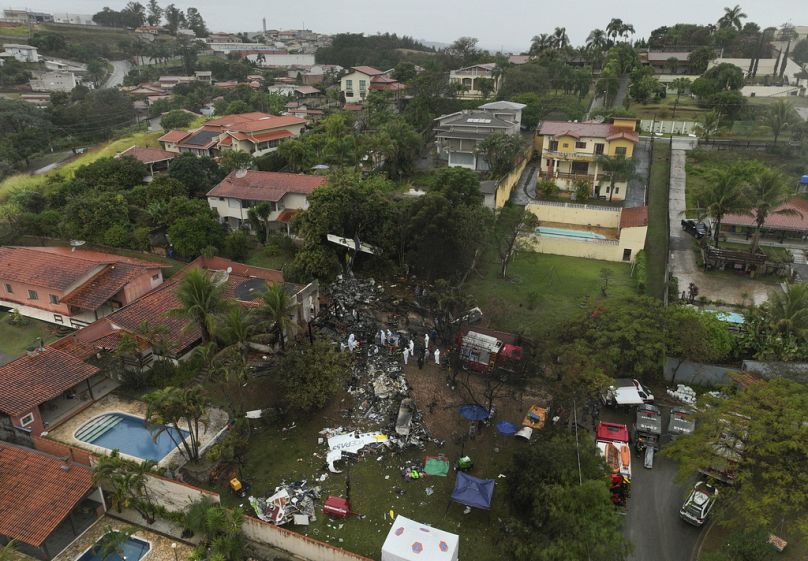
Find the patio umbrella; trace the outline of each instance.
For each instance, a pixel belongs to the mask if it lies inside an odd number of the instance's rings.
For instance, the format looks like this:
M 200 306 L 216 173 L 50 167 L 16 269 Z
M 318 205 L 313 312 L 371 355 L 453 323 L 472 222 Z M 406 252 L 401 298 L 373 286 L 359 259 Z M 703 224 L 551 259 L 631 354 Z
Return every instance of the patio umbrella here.
M 487 419 L 489 416 L 489 412 L 482 406 L 474 404 L 467 404 L 459 407 L 458 410 L 460 415 L 464 418 L 471 421 L 479 421 Z

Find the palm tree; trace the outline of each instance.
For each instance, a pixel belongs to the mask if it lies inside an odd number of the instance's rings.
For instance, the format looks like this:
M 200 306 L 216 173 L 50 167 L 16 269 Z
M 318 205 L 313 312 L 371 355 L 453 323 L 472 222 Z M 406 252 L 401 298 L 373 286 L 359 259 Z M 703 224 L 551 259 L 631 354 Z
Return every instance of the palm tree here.
M 281 345 L 281 349 L 285 351 L 285 342 L 286 334 L 295 330 L 297 325 L 293 318 L 296 312 L 297 307 L 296 303 L 292 301 L 284 290 L 281 284 L 276 283 L 268 286 L 265 292 L 262 294 L 260 306 L 255 312 L 258 317 L 271 324 L 272 328 L 277 334 Z
M 755 221 L 755 231 L 753 237 L 751 250 L 754 254 L 758 249 L 761 230 L 768 216 L 773 214 L 795 216 L 803 216 L 800 212 L 792 208 L 777 209 L 792 197 L 786 186 L 786 182 L 781 172 L 770 168 L 765 168 L 755 174 L 747 189 L 746 196 L 748 204 Z
M 187 273 L 178 284 L 175 294 L 180 302 L 180 307 L 169 311 L 170 315 L 186 317 L 199 328 L 203 343 L 211 342 L 211 335 L 215 322 L 215 316 L 228 308 L 228 302 L 223 298 L 224 285 L 215 283 L 211 277 L 202 269 L 194 268 Z
M 12 561 L 12 558 L 17 560 L 16 548 L 17 540 L 13 539 L 4 545 L 5 546 L 0 547 L 0 561 Z
M 297 139 L 291 139 L 281 143 L 278 149 L 278 153 L 286 160 L 290 168 L 294 171 L 301 171 L 308 168 L 313 155 L 306 144 Z
M 774 292 L 765 305 L 767 321 L 772 330 L 786 337 L 796 337 L 802 339 L 808 338 L 808 284 L 788 284 L 783 292 Z
M 256 325 L 244 312 L 242 306 L 232 306 L 216 326 L 217 339 L 221 340 L 224 346 L 223 351 L 232 348 L 245 358 L 249 349 L 249 343 L 253 338 L 257 331 Z
M 615 189 L 615 183 L 618 181 L 627 181 L 636 177 L 636 168 L 633 160 L 621 155 L 616 156 L 600 156 L 597 161 L 600 168 L 604 175 L 609 175 L 610 179 L 609 200 L 612 200 Z
M 530 55 L 536 55 L 549 48 L 552 48 L 553 44 L 553 39 L 550 35 L 546 34 L 539 34 L 541 35 L 534 36 L 531 41 L 531 46 L 529 52 Z
M 625 24 L 620 27 L 620 36 L 626 38 L 626 41 L 630 35 L 634 35 L 635 31 L 633 24 Z
M 778 100 L 769 110 L 767 116 L 767 122 L 771 129 L 774 136 L 774 143 L 776 144 L 779 136 L 784 129 L 795 123 L 795 112 L 792 105 L 785 100 Z
M 165 388 L 156 390 L 143 396 L 143 400 L 147 405 L 146 416 L 146 423 L 151 426 L 152 437 L 155 441 L 163 433 L 168 434 L 175 446 L 185 458 L 191 461 L 199 460 L 199 440 L 200 428 L 207 426 L 207 411 L 210 401 L 204 389 L 199 385 L 190 387 L 180 388 L 170 386 Z M 179 423 L 185 424 L 188 435 L 180 431 Z
M 600 50 L 606 47 L 607 41 L 607 36 L 605 32 L 601 29 L 594 29 L 588 34 L 586 41 L 586 45 L 589 49 Z
M 620 33 L 621 35 L 624 24 L 622 20 L 618 18 L 612 18 L 606 27 L 607 37 L 612 38 L 615 42 Z
M 719 28 L 733 27 L 739 31 L 743 28 L 742 21 L 743 19 L 747 18 L 747 14 L 743 13 L 741 7 L 737 4 L 732 8 L 724 7 L 724 15 L 717 21 Z
M 243 510 L 239 508 L 227 509 L 221 505 L 213 502 L 210 498 L 204 497 L 203 499 L 190 505 L 184 514 L 184 526 L 190 530 L 202 536 L 205 544 L 210 547 L 210 559 L 218 559 L 224 561 L 239 561 L 245 557 L 244 551 L 245 547 L 244 538 L 241 528 L 243 521 Z
M 690 79 L 681 77 L 683 78 L 676 78 L 671 84 L 672 88 L 676 89 L 676 97 L 673 112 L 672 118 L 675 119 L 676 113 L 678 106 L 679 100 L 682 93 L 689 90 L 692 83 Z
M 93 548 L 100 557 L 101 561 L 105 561 L 116 554 L 120 560 L 126 560 L 123 547 L 130 537 L 138 531 L 133 527 L 119 529 L 115 529 L 108 525 L 106 525 L 104 534 Z
M 552 35 L 552 41 L 554 48 L 559 49 L 563 49 L 569 45 L 569 38 L 566 32 L 565 27 L 556 27 Z
M 721 118 L 720 112 L 714 111 L 710 111 L 704 115 L 702 122 L 696 126 L 697 131 L 705 141 L 709 141 L 710 137 L 718 132 Z
M 151 472 L 156 463 L 150 460 L 139 462 L 132 462 L 121 458 L 119 450 L 113 450 L 109 456 L 100 456 L 93 471 L 93 480 L 95 484 L 107 483 L 107 489 L 110 495 L 111 506 L 119 512 L 126 508 L 130 508 L 136 511 L 150 524 L 155 522 L 155 507 L 148 494 L 147 485 L 147 474 Z
M 700 217 L 709 216 L 714 220 L 714 229 L 713 233 L 715 245 L 719 247 L 719 233 L 723 217 L 727 214 L 740 214 L 748 212 L 748 207 L 743 200 L 743 173 L 736 165 L 714 170 L 708 176 L 708 186 L 703 193 L 699 193 L 700 206 L 685 210 L 699 212 Z

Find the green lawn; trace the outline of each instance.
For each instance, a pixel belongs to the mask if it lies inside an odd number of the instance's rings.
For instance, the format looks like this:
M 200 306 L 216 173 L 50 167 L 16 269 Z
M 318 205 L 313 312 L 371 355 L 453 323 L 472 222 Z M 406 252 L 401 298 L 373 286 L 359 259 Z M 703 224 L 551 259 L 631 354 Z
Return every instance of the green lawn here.
M 34 346 L 37 338 L 42 336 L 44 345 L 56 339 L 55 326 L 34 319 L 26 318 L 27 324 L 23 326 L 15 326 L 8 323 L 10 314 L 3 312 L 0 316 L 0 364 L 3 364 L 21 355 Z
M 669 203 L 670 145 L 665 143 L 655 143 L 651 165 L 648 200 L 649 204 L 649 224 L 645 248 L 647 259 L 647 294 L 663 299 L 666 288 L 665 281 L 665 270 L 667 261 L 669 234 L 667 226 Z
M 441 449 L 431 442 L 424 449 L 412 448 L 402 451 L 397 449 L 376 453 L 369 451 L 350 467 L 352 509 L 363 516 L 332 521 L 321 513 L 321 501 L 317 501 L 317 520 L 309 526 L 291 526 L 293 530 L 371 558 L 377 558 L 391 523 L 389 513 L 399 514 L 460 535 L 460 547 L 464 561 L 497 561 L 503 558 L 496 545 L 497 519 L 507 513 L 503 480 L 496 478 L 509 464 L 513 449 L 523 444 L 497 434 L 490 426 L 474 440 L 467 442 L 463 451 L 476 462 L 471 474 L 483 478 L 495 478 L 497 483 L 492 513 L 476 510 L 464 515 L 462 505 L 454 504 L 446 511 L 455 478 L 451 470 L 448 477 L 428 477 L 417 480 L 405 480 L 400 471 L 409 460 L 422 464 L 425 456 L 443 453 L 450 461 L 460 457 L 461 446 L 450 441 Z M 307 479 L 312 486 L 320 485 L 323 502 L 328 495 L 346 496 L 346 473 L 330 474 L 321 482 L 312 479 L 323 474 L 327 444 L 318 444 L 319 431 L 326 427 L 337 427 L 345 423 L 337 408 L 346 406 L 338 396 L 335 406 L 311 415 L 286 419 L 285 423 L 255 422 L 242 472 L 242 477 L 251 484 L 253 496 L 269 496 L 282 481 L 288 482 Z M 223 486 L 217 489 L 226 505 L 242 504 L 250 508 L 246 500 L 237 499 Z M 433 494 L 427 495 L 426 488 L 432 488 Z M 294 428 L 285 431 L 281 430 L 294 424 Z
M 496 263 L 489 263 L 484 278 L 474 277 L 469 280 L 468 289 L 484 312 L 490 325 L 495 328 L 538 336 L 556 327 L 560 322 L 576 317 L 587 305 L 601 300 L 601 269 L 612 271 L 607 294 L 611 298 L 633 294 L 635 290 L 628 264 L 554 255 L 548 255 L 524 251 L 517 254 L 509 266 L 509 280 L 498 279 Z
M 630 109 L 638 118 L 647 119 L 651 119 L 655 117 L 659 120 L 673 120 L 673 115 L 674 105 L 676 101 L 676 95 L 671 95 L 667 97 L 647 104 L 635 104 L 631 105 Z M 681 96 L 676 111 L 675 120 L 680 120 L 700 121 L 706 110 L 698 107 L 693 99 L 687 96 Z
M 158 138 L 162 135 L 162 131 L 135 131 L 115 140 L 97 146 L 62 166 L 45 174 L 34 176 L 27 174 L 19 174 L 13 175 L 0 182 L 0 202 L 4 202 L 10 192 L 16 189 L 37 187 L 45 183 L 49 177 L 56 175 L 71 177 L 78 167 L 91 163 L 101 158 L 110 157 L 134 145 L 145 147 L 159 148 Z

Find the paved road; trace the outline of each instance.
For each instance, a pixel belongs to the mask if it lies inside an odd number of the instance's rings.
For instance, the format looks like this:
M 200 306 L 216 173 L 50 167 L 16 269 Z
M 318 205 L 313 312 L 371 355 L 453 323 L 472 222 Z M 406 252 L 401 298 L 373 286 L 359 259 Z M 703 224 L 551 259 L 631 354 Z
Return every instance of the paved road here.
M 628 75 L 621 76 L 618 91 L 611 105 L 611 107 L 615 108 L 622 107 L 625 99 L 628 92 L 630 80 L 630 76 Z
M 639 143 L 635 146 L 633 159 L 635 164 L 635 169 L 637 176 L 629 181 L 624 207 L 628 208 L 646 206 L 646 185 L 648 174 L 650 153 L 650 139 L 646 138 L 642 138 Z
M 673 480 L 676 473 L 676 464 L 671 459 L 655 456 L 653 468 L 649 470 L 643 467 L 641 458 L 634 455 L 632 459 L 632 491 L 624 527 L 624 535 L 634 546 L 634 550 L 628 561 L 691 561 L 701 530 L 681 521 L 678 513 L 686 494 L 686 487 L 674 484 Z M 624 423 L 629 427 L 632 423 L 629 413 L 603 408 L 601 412 L 601 420 Z M 663 427 L 667 427 L 669 408 L 661 407 L 663 414 Z
M 118 61 L 109 61 L 113 67 L 113 71 L 103 86 L 103 88 L 113 88 L 122 85 L 124 78 L 131 68 L 131 62 L 124 60 Z
M 533 201 L 535 194 L 536 175 L 538 172 L 538 162 L 530 162 L 526 165 L 519 180 L 512 190 L 510 201 L 516 205 L 526 205 Z

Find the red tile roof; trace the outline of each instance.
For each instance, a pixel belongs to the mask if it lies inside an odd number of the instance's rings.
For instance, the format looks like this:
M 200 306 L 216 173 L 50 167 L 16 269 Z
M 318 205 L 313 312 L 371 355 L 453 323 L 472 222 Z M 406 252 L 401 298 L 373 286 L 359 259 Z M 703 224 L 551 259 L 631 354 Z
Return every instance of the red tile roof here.
M 787 202 L 775 208 L 767 217 L 765 223 L 765 227 L 774 229 L 800 231 L 808 231 L 808 201 L 800 197 L 795 197 Z M 755 226 L 754 216 L 751 211 L 749 214 L 726 214 L 722 220 L 722 225 L 744 226 L 753 227 Z M 801 214 L 788 215 L 786 214 L 776 214 L 777 211 L 791 209 Z
M 355 104 L 345 103 L 343 107 L 344 110 L 349 111 L 361 111 L 364 107 L 360 104 Z
M 131 156 L 145 164 L 147 164 L 174 159 L 178 154 L 176 153 L 154 148 L 148 148 L 133 146 L 117 155 L 115 159 L 123 157 Z
M 0 280 L 14 282 L 61 291 L 65 291 L 78 282 L 102 270 L 105 265 L 94 261 L 58 255 L 53 255 L 39 251 L 35 248 L 13 247 L 0 247 Z
M 635 142 L 639 142 L 639 136 L 636 132 L 626 128 L 618 127 L 608 123 L 582 122 L 577 123 L 566 121 L 544 121 L 541 125 L 538 134 L 545 136 L 571 136 L 575 138 L 587 137 L 592 138 L 602 138 L 607 139 L 616 135 L 622 135 L 622 137 Z
M 62 298 L 60 301 L 80 309 L 93 311 L 100 307 L 119 292 L 130 282 L 139 276 L 148 273 L 142 268 L 123 263 L 111 265 L 82 286 Z
M 280 212 L 275 221 L 287 223 L 292 221 L 297 214 L 299 213 L 299 209 L 285 209 Z
M 181 130 L 172 130 L 158 138 L 158 141 L 162 142 L 166 142 L 175 143 L 180 141 L 186 137 L 190 134 L 190 132 Z
M 229 127 L 236 124 L 249 122 L 267 117 L 271 117 L 273 115 L 261 112 L 248 112 L 250 113 L 233 114 L 224 116 L 210 120 L 205 123 L 206 125 L 222 127 Z
M 314 190 L 327 182 L 327 178 L 323 176 L 302 175 L 287 173 L 254 171 L 249 169 L 243 177 L 238 177 L 238 171 L 231 172 L 224 180 L 207 193 L 207 196 L 228 197 L 246 200 L 278 202 L 288 193 L 311 194 Z
M 162 268 L 167 267 L 160 263 L 132 257 L 102 252 L 83 248 L 75 249 L 71 247 L 59 246 L 40 246 L 36 247 L 26 247 L 26 249 L 34 250 L 41 253 L 66 256 L 102 263 L 125 263 L 150 268 Z
M 633 208 L 624 208 L 621 210 L 620 223 L 620 229 L 626 228 L 648 226 L 648 207 L 635 207 Z
M 378 75 L 383 74 L 383 71 L 377 69 L 369 66 L 357 66 L 352 68 L 352 70 L 358 72 L 365 74 L 369 76 L 374 76 Z
M 51 347 L 47 347 L 33 355 L 26 354 L 0 367 L 0 411 L 9 415 L 17 415 L 27 413 L 38 405 L 58 396 L 80 382 L 86 380 L 99 371 L 96 367 L 88 364 L 70 354 Z
M 37 451 L 0 442 L 0 489 L 4 489 L 0 496 L 0 535 L 15 539 L 38 548 L 93 487 L 91 470 L 87 467 L 73 463 L 69 464 L 69 469 L 63 469 L 67 465 L 62 460 Z
M 247 139 L 254 143 L 263 142 L 280 139 L 294 137 L 293 133 L 287 130 L 278 130 L 276 131 L 270 131 L 253 135 L 250 135 Z
M 233 130 L 243 132 L 254 132 L 278 128 L 283 128 L 296 125 L 305 125 L 306 121 L 297 117 L 287 116 L 271 116 L 271 117 L 245 123 L 238 124 L 228 128 L 227 130 Z

